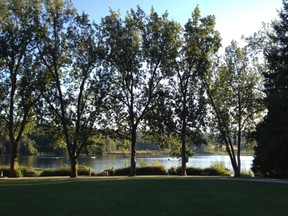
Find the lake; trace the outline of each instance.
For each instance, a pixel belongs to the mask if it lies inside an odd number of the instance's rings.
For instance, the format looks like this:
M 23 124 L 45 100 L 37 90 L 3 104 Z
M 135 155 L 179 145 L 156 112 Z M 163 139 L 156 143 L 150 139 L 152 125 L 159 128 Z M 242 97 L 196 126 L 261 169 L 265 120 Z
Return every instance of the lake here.
M 106 169 L 112 168 L 113 166 L 114 169 L 126 167 L 130 165 L 130 158 L 128 154 L 126 155 L 110 154 L 112 155 L 105 155 L 100 158 L 96 158 L 88 156 L 83 156 L 79 157 L 79 164 L 84 164 L 93 168 L 97 172 L 101 172 Z M 22 165 L 40 168 L 57 168 L 65 164 L 70 164 L 68 157 L 59 157 L 37 156 L 27 156 L 25 157 L 19 157 L 19 163 Z M 186 167 L 197 167 L 204 168 L 209 167 L 213 164 L 219 162 L 224 163 L 227 168 L 232 171 L 233 170 L 231 164 L 229 156 L 208 155 L 210 156 L 196 156 L 190 157 Z M 163 165 L 167 168 L 181 166 L 181 160 L 167 156 L 164 156 L 138 155 L 137 160 L 137 166 L 144 164 L 148 165 L 152 163 L 158 162 Z M 242 171 L 249 171 L 252 165 L 253 156 L 241 156 Z M 2 155 L 0 155 L 0 164 L 9 164 L 9 157 L 5 157 Z

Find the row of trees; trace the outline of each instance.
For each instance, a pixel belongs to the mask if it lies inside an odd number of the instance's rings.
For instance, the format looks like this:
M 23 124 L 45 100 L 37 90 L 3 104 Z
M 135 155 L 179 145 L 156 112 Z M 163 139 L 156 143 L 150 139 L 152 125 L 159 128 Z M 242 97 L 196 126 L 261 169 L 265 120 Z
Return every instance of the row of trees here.
M 220 58 L 217 54 L 222 42 L 219 33 L 215 28 L 215 16 L 201 17 L 199 7 L 195 9 L 183 28 L 176 21 L 170 20 L 167 13 L 160 15 L 152 8 L 148 15 L 139 7 L 126 13 L 124 18 L 117 12 L 111 10 L 109 15 L 103 18 L 100 24 L 91 21 L 86 13 L 78 14 L 69 1 L 55 0 L 0 0 L 1 13 L 0 18 L 0 123 L 7 128 L 11 147 L 10 177 L 14 176 L 19 142 L 24 135 L 40 125 L 49 128 L 49 132 L 62 138 L 66 145 L 71 164 L 71 177 L 77 177 L 77 158 L 84 148 L 91 143 L 91 136 L 101 133 L 109 134 L 129 140 L 131 145 L 131 176 L 136 175 L 136 131 L 143 131 L 147 138 L 162 145 L 180 145 L 182 164 L 182 174 L 186 176 L 186 163 L 191 152 L 189 148 L 192 144 L 205 143 L 202 134 L 208 128 L 225 144 L 236 176 L 240 176 L 241 164 L 240 155 L 242 138 L 255 128 L 260 119 L 264 109 L 260 87 L 259 63 L 248 45 L 242 49 L 233 41 Z
M 288 0 L 283 0 L 283 8 L 279 12 L 279 20 L 275 21 L 270 25 L 266 26 L 255 37 L 253 47 L 258 50 L 262 51 L 264 55 L 265 69 L 263 73 L 264 78 L 265 96 L 266 94 L 265 105 L 267 109 L 267 114 L 264 119 L 257 127 L 255 135 L 257 142 L 257 146 L 255 149 L 255 158 L 253 164 L 253 171 L 268 177 L 277 178 L 288 178 L 288 138 L 287 134 L 288 126 L 288 64 L 287 56 L 288 42 L 288 22 L 287 18 L 288 12 Z

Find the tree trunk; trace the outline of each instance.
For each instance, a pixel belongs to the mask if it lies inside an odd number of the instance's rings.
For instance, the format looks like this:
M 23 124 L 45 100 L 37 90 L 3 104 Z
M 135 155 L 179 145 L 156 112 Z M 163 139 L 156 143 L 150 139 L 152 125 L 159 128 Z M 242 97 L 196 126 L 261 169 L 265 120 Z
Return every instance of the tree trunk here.
M 71 171 L 70 176 L 72 178 L 77 178 L 78 176 L 78 161 L 75 153 L 74 153 L 71 155 L 70 156 Z
M 230 141 L 226 140 L 230 138 L 227 138 L 226 133 L 222 133 L 225 134 L 224 139 L 226 147 L 226 151 L 228 152 L 232 166 L 234 173 L 234 177 L 239 177 L 240 175 L 240 173 L 238 165 L 236 158 L 234 148 L 233 150 L 233 146 L 230 139 Z
M 10 178 L 14 178 L 17 177 L 16 171 L 17 161 L 18 149 L 17 151 L 18 147 L 17 149 L 18 146 L 16 142 L 10 141 L 11 150 L 10 163 L 10 167 L 9 176 Z
M 237 160 L 237 170 L 235 172 L 235 176 L 233 177 L 240 177 L 241 175 L 241 152 L 240 154 L 241 150 L 241 130 L 239 130 L 238 133 L 238 140 L 237 147 L 238 145 Z
M 235 172 L 235 176 L 233 177 L 240 177 L 241 175 L 241 157 L 240 159 L 241 153 L 241 140 L 242 132 L 241 134 L 242 124 L 242 106 L 241 93 L 239 89 L 238 92 L 238 127 L 237 144 L 238 149 L 237 152 L 237 170 Z
M 181 157 L 182 158 L 181 163 L 182 167 L 181 165 L 181 174 L 182 176 L 186 176 L 187 175 L 186 170 L 186 144 L 185 140 L 182 140 L 182 144 Z
M 130 172 L 130 176 L 136 176 L 136 126 L 134 125 L 132 126 L 131 135 L 131 163 Z
M 187 95 L 185 91 L 183 94 L 183 103 L 182 120 L 181 138 L 181 158 L 182 158 L 181 163 L 182 167 L 181 170 L 181 174 L 182 176 L 186 176 L 187 175 L 186 170 L 186 138 L 187 120 Z M 185 89 L 187 89 L 186 87 Z

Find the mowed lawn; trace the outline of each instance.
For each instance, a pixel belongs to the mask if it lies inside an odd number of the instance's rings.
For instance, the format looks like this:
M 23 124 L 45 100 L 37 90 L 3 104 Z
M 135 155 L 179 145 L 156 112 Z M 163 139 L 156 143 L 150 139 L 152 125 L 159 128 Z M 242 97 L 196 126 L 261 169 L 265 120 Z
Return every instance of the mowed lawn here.
M 96 216 L 122 215 L 127 216 L 149 215 L 166 216 L 171 215 L 176 216 L 183 215 L 206 216 L 211 215 L 215 216 L 219 215 L 235 216 L 239 215 L 268 216 L 283 216 L 288 215 L 288 184 L 284 184 L 257 182 L 202 179 L 180 178 L 161 178 L 159 179 L 131 178 L 116 180 L 65 180 L 45 181 L 41 180 L 37 181 L 0 181 L 0 215 L 19 216 L 44 216 L 48 215 L 53 216 L 76 216 L 80 215 L 87 216 L 91 215 Z

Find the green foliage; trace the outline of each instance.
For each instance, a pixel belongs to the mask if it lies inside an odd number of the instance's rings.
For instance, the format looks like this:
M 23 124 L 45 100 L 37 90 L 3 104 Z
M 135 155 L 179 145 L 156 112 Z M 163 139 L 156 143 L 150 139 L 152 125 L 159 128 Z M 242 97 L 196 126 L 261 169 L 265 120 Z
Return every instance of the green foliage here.
M 119 149 L 122 153 L 126 153 L 130 151 L 131 151 L 131 142 L 129 140 L 125 139 L 124 138 L 124 142 L 123 140 L 121 147 L 120 145 Z
M 220 163 L 215 163 L 210 166 L 209 168 L 205 168 L 204 171 L 205 173 L 206 171 L 208 175 L 225 176 L 231 176 L 232 173 L 226 168 L 224 163 L 218 162 Z
M 15 169 L 19 143 L 23 136 L 33 129 L 35 117 L 34 107 L 40 96 L 39 74 L 39 64 L 35 59 L 37 58 L 35 42 L 36 32 L 36 27 L 38 23 L 40 12 L 40 1 L 16 0 L 17 1 L 8 0 L 6 1 L 1 1 L 0 28 L 0 105 L 0 119 L 4 121 L 9 132 L 9 139 L 11 160 L 16 162 L 11 165 L 11 169 Z
M 189 167 L 186 168 L 186 173 L 187 175 L 204 176 L 231 176 L 232 172 L 227 169 L 223 163 L 216 163 L 207 168 Z M 181 175 L 182 173 L 182 168 L 180 167 L 172 167 L 168 169 L 168 174 L 171 175 Z
M 165 142 L 169 150 L 169 153 L 171 157 L 181 158 L 182 154 L 182 144 L 180 140 L 175 137 L 168 137 Z M 187 145 L 185 149 L 186 150 L 185 155 L 185 161 L 187 162 L 189 157 L 194 155 L 194 154 L 190 145 Z
M 64 165 L 57 169 L 55 169 L 47 168 L 42 171 L 40 175 L 41 176 L 70 176 L 71 174 L 71 167 L 67 165 Z M 95 175 L 95 171 L 92 168 L 82 164 L 78 166 L 78 174 L 81 175 Z
M 254 177 L 254 174 L 252 170 L 251 169 L 247 171 L 241 171 L 241 177 L 243 177 L 246 178 L 244 177 L 250 178 Z
M 165 167 L 161 165 L 153 166 L 153 165 L 151 166 L 141 167 L 137 167 L 136 170 L 136 174 L 139 175 L 167 175 L 167 171 Z M 128 168 L 124 168 L 116 169 L 114 173 L 115 176 L 128 176 L 130 173 L 130 167 L 126 167 Z
M 137 176 L 138 175 L 167 175 L 167 171 L 165 167 L 163 166 L 147 166 L 145 167 L 140 167 L 136 169 Z
M 169 147 L 172 157 L 182 157 L 183 176 L 185 174 L 185 168 L 188 157 L 192 155 L 191 145 L 200 145 L 206 143 L 203 137 L 206 113 L 206 101 L 202 76 L 210 69 L 212 59 L 220 46 L 220 38 L 219 33 L 215 29 L 215 17 L 211 16 L 201 17 L 200 10 L 197 6 L 192 13 L 192 17 L 186 23 L 182 32 L 183 36 L 177 44 L 178 51 L 174 55 L 170 69 L 173 73 L 169 81 L 169 85 L 165 86 L 158 90 L 158 100 L 153 101 L 152 112 L 146 116 L 147 120 L 148 135 L 162 146 Z
M 21 166 L 17 166 L 17 168 L 15 170 L 15 177 L 34 177 L 38 176 L 38 172 L 33 168 L 31 167 Z M 0 165 L 0 171 L 2 171 L 4 177 L 8 177 L 9 175 L 10 169 L 9 165 Z
M 115 174 L 113 175 L 118 176 L 129 176 L 130 172 L 130 167 L 127 167 L 123 168 L 115 169 Z
M 158 90 L 161 86 L 162 82 L 168 78 L 171 74 L 170 67 L 174 58 L 176 58 L 179 41 L 180 25 L 174 21 L 168 20 L 168 13 L 164 13 L 161 17 L 152 9 L 148 15 L 139 7 L 135 10 L 131 9 L 126 15 L 124 19 L 122 19 L 119 12 L 110 11 L 110 15 L 103 18 L 101 24 L 108 46 L 108 50 L 107 60 L 114 71 L 114 81 L 112 90 L 110 93 L 111 97 L 111 107 L 109 115 L 114 116 L 111 119 L 114 125 L 126 135 L 125 139 L 129 140 L 132 160 L 131 168 L 131 175 L 135 175 L 136 164 L 136 160 L 134 160 L 136 153 L 137 130 L 141 124 L 146 114 L 150 112 L 152 101 L 157 100 L 158 96 Z
M 37 155 L 38 152 L 36 142 L 33 140 L 26 136 L 22 138 L 19 144 L 20 144 L 19 147 L 19 153 L 22 155 Z
M 0 171 L 3 172 L 3 176 L 6 177 L 10 176 L 9 175 L 10 168 L 9 165 L 0 165 Z
M 255 148 L 255 157 L 252 170 L 257 175 L 261 175 L 266 177 L 279 178 L 288 178 L 288 117 L 288 82 L 287 76 L 288 64 L 287 59 L 288 55 L 287 48 L 288 31 L 287 26 L 288 2 L 283 0 L 283 7 L 279 13 L 279 21 L 273 22 L 271 31 L 264 32 L 268 42 L 261 47 L 267 64 L 267 69 L 263 72 L 264 78 L 265 95 L 266 93 L 265 103 L 267 110 L 267 114 L 264 119 L 257 127 L 256 135 L 257 145 Z
M 145 167 L 149 164 L 143 159 L 142 158 L 139 162 L 139 166 L 141 167 Z
M 214 136 L 218 136 L 220 142 L 224 143 L 227 151 L 231 157 L 231 163 L 236 176 L 240 176 L 241 159 L 240 161 L 241 149 L 244 141 L 243 137 L 247 138 L 255 129 L 256 125 L 262 117 L 264 111 L 263 100 L 264 95 L 259 89 L 261 78 L 258 65 L 257 58 L 251 58 L 248 46 L 242 48 L 234 41 L 232 41 L 230 46 L 226 47 L 224 57 L 217 62 L 218 66 L 206 74 L 205 81 L 206 91 L 209 98 L 213 118 L 210 124 L 213 129 Z
M 38 173 L 33 167 L 19 166 L 17 169 L 21 172 L 24 177 L 34 177 L 38 176 Z

